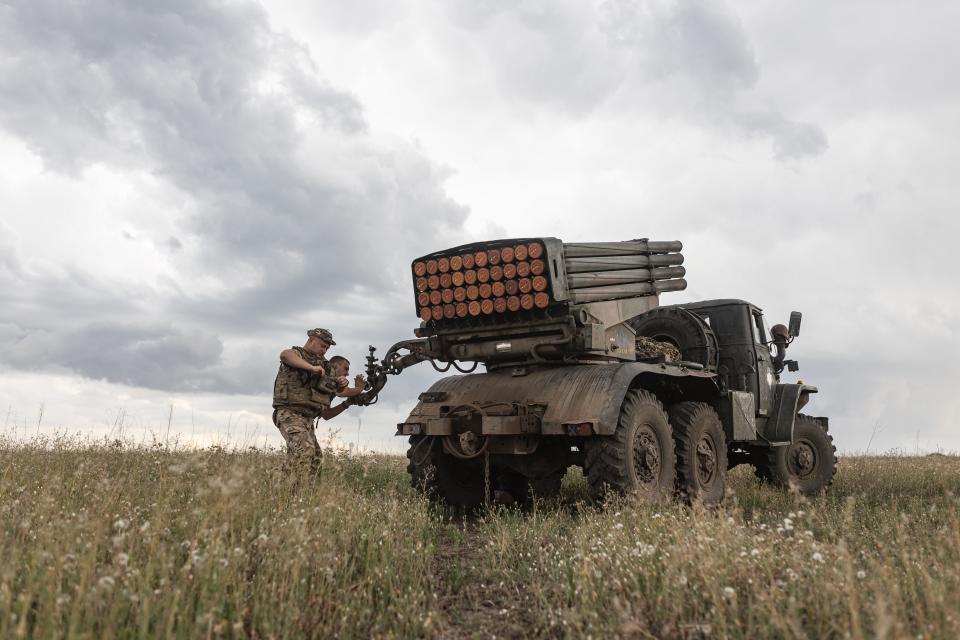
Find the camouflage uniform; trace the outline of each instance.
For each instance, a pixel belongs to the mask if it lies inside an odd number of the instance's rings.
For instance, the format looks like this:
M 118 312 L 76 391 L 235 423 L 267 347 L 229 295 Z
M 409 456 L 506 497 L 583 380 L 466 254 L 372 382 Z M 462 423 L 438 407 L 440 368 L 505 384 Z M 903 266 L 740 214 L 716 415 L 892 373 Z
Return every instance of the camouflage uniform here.
M 275 382 L 273 401 L 273 421 L 286 443 L 288 465 L 303 469 L 308 468 L 314 473 L 319 473 L 322 454 L 315 432 L 315 420 L 329 407 L 336 394 L 342 389 L 332 371 L 329 363 L 325 358 L 311 354 L 301 347 L 293 346 L 294 350 L 309 364 L 322 366 L 326 374 L 322 376 L 281 363 Z

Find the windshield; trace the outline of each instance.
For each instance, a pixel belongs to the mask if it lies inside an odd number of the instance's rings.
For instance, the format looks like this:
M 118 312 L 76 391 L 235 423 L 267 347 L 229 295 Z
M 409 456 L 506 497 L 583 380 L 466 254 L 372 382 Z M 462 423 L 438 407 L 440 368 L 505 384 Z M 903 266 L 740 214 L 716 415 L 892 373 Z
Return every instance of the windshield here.
M 754 318 L 753 329 L 755 342 L 758 344 L 768 345 L 770 341 L 769 337 L 770 335 L 766 321 L 763 315 L 757 311 L 753 313 Z

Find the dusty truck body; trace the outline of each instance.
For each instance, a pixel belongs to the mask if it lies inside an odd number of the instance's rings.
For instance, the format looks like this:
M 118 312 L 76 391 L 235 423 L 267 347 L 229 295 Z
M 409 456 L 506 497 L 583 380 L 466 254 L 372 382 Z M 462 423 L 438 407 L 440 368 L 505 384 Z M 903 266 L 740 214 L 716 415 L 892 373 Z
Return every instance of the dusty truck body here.
M 604 243 L 564 243 L 555 238 L 524 238 L 469 244 L 417 258 L 411 265 L 416 312 L 421 320 L 416 339 L 395 344 L 380 361 L 368 357 L 369 388 L 358 402 L 372 403 L 389 375 L 426 360 L 439 370 L 459 372 L 435 382 L 397 429 L 397 435 L 408 436 L 411 482 L 432 496 L 458 506 L 475 506 L 496 495 L 519 501 L 556 492 L 565 471 L 573 464 L 582 467 L 596 499 L 613 492 L 716 502 L 722 499 L 727 468 L 743 463 L 753 464 L 762 480 L 810 494 L 823 490 L 834 476 L 835 458 L 826 418 L 799 414 L 816 387 L 779 382 L 780 371 L 797 363 L 784 359 L 787 346 L 799 332 L 800 313 L 792 314 L 789 328 L 779 324 L 769 331 L 759 308 L 743 300 L 717 300 L 660 307 L 658 295 L 686 287 L 681 243 L 640 240 Z

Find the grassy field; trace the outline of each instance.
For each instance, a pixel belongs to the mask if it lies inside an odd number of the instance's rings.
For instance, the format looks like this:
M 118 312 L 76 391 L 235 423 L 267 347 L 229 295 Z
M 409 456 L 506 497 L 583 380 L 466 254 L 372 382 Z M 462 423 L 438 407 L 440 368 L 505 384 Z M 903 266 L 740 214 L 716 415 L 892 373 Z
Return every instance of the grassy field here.
M 956 457 L 843 457 L 835 484 L 828 495 L 811 501 L 758 485 L 747 467 L 732 472 L 724 507 L 711 510 L 615 502 L 600 510 L 588 504 L 584 478 L 570 472 L 559 500 L 538 504 L 527 513 L 503 509 L 468 518 L 433 507 L 407 486 L 404 458 L 326 454 L 322 482 L 293 482 L 278 473 L 280 458 L 275 452 L 212 449 L 199 452 L 51 442 L 26 445 L 0 442 L 0 638 L 224 637 L 229 638 L 415 637 L 948 638 L 960 638 L 960 460 Z

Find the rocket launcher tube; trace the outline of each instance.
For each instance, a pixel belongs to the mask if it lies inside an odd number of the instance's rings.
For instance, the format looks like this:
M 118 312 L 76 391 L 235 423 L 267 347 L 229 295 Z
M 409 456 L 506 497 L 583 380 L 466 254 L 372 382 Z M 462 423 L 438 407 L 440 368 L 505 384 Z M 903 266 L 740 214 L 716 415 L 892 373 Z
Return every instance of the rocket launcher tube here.
M 685 289 L 687 282 L 683 279 L 661 281 L 596 287 L 572 290 L 570 294 L 570 300 L 575 304 L 652 295 L 670 291 L 677 291 Z
M 639 254 L 634 255 L 595 257 L 566 258 L 564 264 L 568 274 L 602 271 L 619 270 L 635 268 L 681 265 L 684 260 L 683 254 L 671 254 L 645 255 Z
M 650 241 L 645 239 L 619 242 L 583 243 L 564 243 L 564 252 L 567 258 L 607 256 L 619 256 L 623 255 L 657 253 L 661 254 L 678 252 L 682 250 L 682 243 L 678 241 Z
M 568 286 L 572 289 L 580 289 L 591 287 L 648 282 L 652 280 L 667 280 L 677 278 L 682 278 L 685 274 L 685 268 L 681 266 L 675 267 L 665 267 L 650 269 L 636 269 L 587 273 L 572 275 L 567 275 Z

